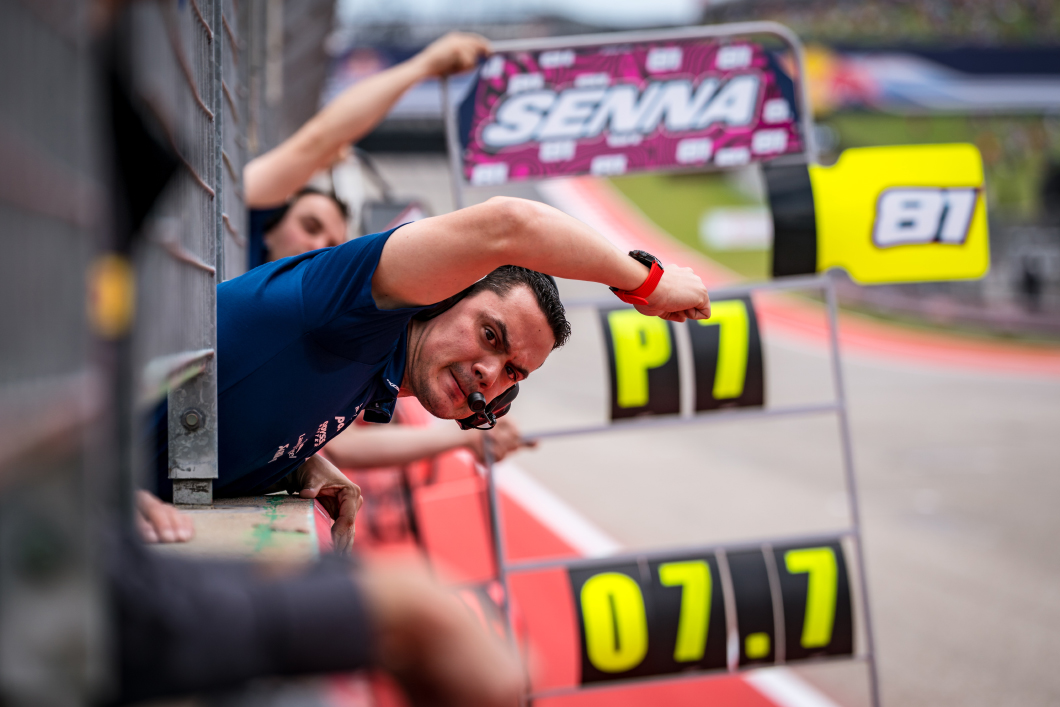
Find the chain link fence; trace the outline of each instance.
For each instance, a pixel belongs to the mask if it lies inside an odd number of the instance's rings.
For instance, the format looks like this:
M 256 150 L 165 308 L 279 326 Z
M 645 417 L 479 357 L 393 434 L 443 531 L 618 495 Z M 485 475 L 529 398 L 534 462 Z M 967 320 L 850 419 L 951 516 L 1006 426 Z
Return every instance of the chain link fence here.
M 145 373 L 140 404 L 148 408 L 168 389 L 169 467 L 176 503 L 212 503 L 212 479 L 217 477 L 216 380 L 216 284 L 243 271 L 245 260 L 245 210 L 241 193 L 241 176 L 246 153 L 247 81 L 249 62 L 241 31 L 258 4 L 244 2 L 241 9 L 233 0 L 188 0 L 184 2 L 137 3 L 130 7 L 128 35 L 134 89 L 163 130 L 182 167 L 151 215 L 145 229 L 145 244 L 136 260 L 141 281 L 152 285 L 142 291 L 135 362 Z
M 263 110 L 253 107 L 250 80 L 254 49 L 264 56 L 265 3 L 233 0 L 165 0 L 130 2 L 109 18 L 104 4 L 78 0 L 0 0 L 0 232 L 5 251 L 1 260 L 0 353 L 0 705 L 77 705 L 105 699 L 113 678 L 108 614 L 101 574 L 101 536 L 130 505 L 132 488 L 146 466 L 145 415 L 167 405 L 171 439 L 169 464 L 178 502 L 210 503 L 216 470 L 216 284 L 245 270 L 246 217 L 241 172 L 251 150 L 247 137 Z M 115 189 L 105 59 L 109 50 L 119 54 L 132 95 L 179 161 L 177 172 L 147 217 L 131 259 L 126 259 Z

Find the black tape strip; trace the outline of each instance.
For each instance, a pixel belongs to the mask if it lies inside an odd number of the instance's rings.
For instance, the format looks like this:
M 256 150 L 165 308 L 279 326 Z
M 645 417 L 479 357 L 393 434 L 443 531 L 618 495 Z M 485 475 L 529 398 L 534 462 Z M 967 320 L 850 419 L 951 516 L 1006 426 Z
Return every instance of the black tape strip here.
M 764 555 L 760 549 L 750 551 L 726 554 L 734 590 L 740 646 L 739 666 L 767 664 L 775 661 L 775 630 L 772 597 Z
M 817 234 L 813 194 L 807 165 L 782 165 L 764 164 L 762 168 L 767 187 L 774 229 L 772 272 L 773 277 L 813 274 L 817 271 Z

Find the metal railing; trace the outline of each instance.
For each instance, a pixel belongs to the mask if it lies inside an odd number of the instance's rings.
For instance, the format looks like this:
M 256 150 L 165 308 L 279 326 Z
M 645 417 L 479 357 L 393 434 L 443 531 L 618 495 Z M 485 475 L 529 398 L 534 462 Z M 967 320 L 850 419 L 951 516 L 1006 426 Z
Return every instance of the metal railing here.
M 212 480 L 217 477 L 216 285 L 245 270 L 246 214 L 242 189 L 242 170 L 248 153 L 247 125 L 252 113 L 249 106 L 249 39 L 252 13 L 263 11 L 258 3 L 237 3 L 233 0 L 190 0 L 186 3 L 143 3 L 130 8 L 130 48 L 139 97 L 165 133 L 165 138 L 178 156 L 181 168 L 145 226 L 147 246 L 139 253 L 137 267 L 141 282 L 150 283 L 142 292 L 136 356 L 137 370 L 144 371 L 142 406 L 160 405 L 159 394 L 165 394 L 168 411 L 168 468 L 176 504 L 211 504 Z M 163 368 L 167 369 L 160 385 L 156 373 Z

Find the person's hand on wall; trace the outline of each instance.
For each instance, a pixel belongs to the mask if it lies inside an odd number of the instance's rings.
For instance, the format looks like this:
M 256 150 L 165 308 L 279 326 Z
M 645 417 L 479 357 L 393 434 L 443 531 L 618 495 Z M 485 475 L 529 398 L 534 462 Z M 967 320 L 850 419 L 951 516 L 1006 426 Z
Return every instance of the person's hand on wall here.
M 306 460 L 298 470 L 296 476 L 300 497 L 315 499 L 324 507 L 334 521 L 332 528 L 332 536 L 335 552 L 342 554 L 349 553 L 354 542 L 355 524 L 356 515 L 363 502 L 360 488 L 346 477 L 337 467 L 319 455 L 316 454 Z
M 474 69 L 480 57 L 491 54 L 489 42 L 482 36 L 470 33 L 452 32 L 435 41 L 414 57 L 412 61 L 421 64 L 424 75 L 432 77 L 440 77 Z
M 537 443 L 524 440 L 518 427 L 510 418 L 505 417 L 498 420 L 496 426 L 490 431 L 469 431 L 461 433 L 467 440 L 466 446 L 475 456 L 479 462 L 485 463 L 485 454 L 484 447 L 488 442 L 491 446 L 491 452 L 494 463 L 503 460 L 507 455 L 524 447 L 535 447 Z
M 456 597 L 442 590 L 420 570 L 366 564 L 355 576 L 365 595 L 374 624 L 376 664 L 397 679 L 413 704 L 434 707 L 515 707 L 525 687 L 523 673 L 516 657 L 499 637 L 488 632 Z
M 195 530 L 192 518 L 176 509 L 172 504 L 166 503 L 147 491 L 138 490 L 135 496 L 136 516 L 135 520 L 138 531 L 142 540 L 148 543 L 163 543 L 186 542 L 194 538 Z

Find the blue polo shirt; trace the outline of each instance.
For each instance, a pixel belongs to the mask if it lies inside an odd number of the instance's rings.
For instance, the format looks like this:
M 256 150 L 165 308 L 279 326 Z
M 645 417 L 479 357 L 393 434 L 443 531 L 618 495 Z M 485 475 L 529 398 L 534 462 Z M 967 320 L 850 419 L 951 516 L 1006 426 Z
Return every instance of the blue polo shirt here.
M 213 487 L 219 496 L 257 495 L 288 474 L 348 425 L 366 408 L 374 421 L 389 421 L 405 369 L 408 321 L 422 308 L 378 310 L 371 295 L 371 283 L 382 249 L 393 230 L 363 237 L 332 248 L 321 249 L 263 265 L 218 286 L 218 388 L 219 476 Z M 159 479 L 160 496 L 172 488 L 163 469 Z
M 248 210 L 247 267 L 248 271 L 253 269 L 269 261 L 268 252 L 264 239 L 265 235 L 265 225 L 279 212 L 285 207 L 279 207 Z

